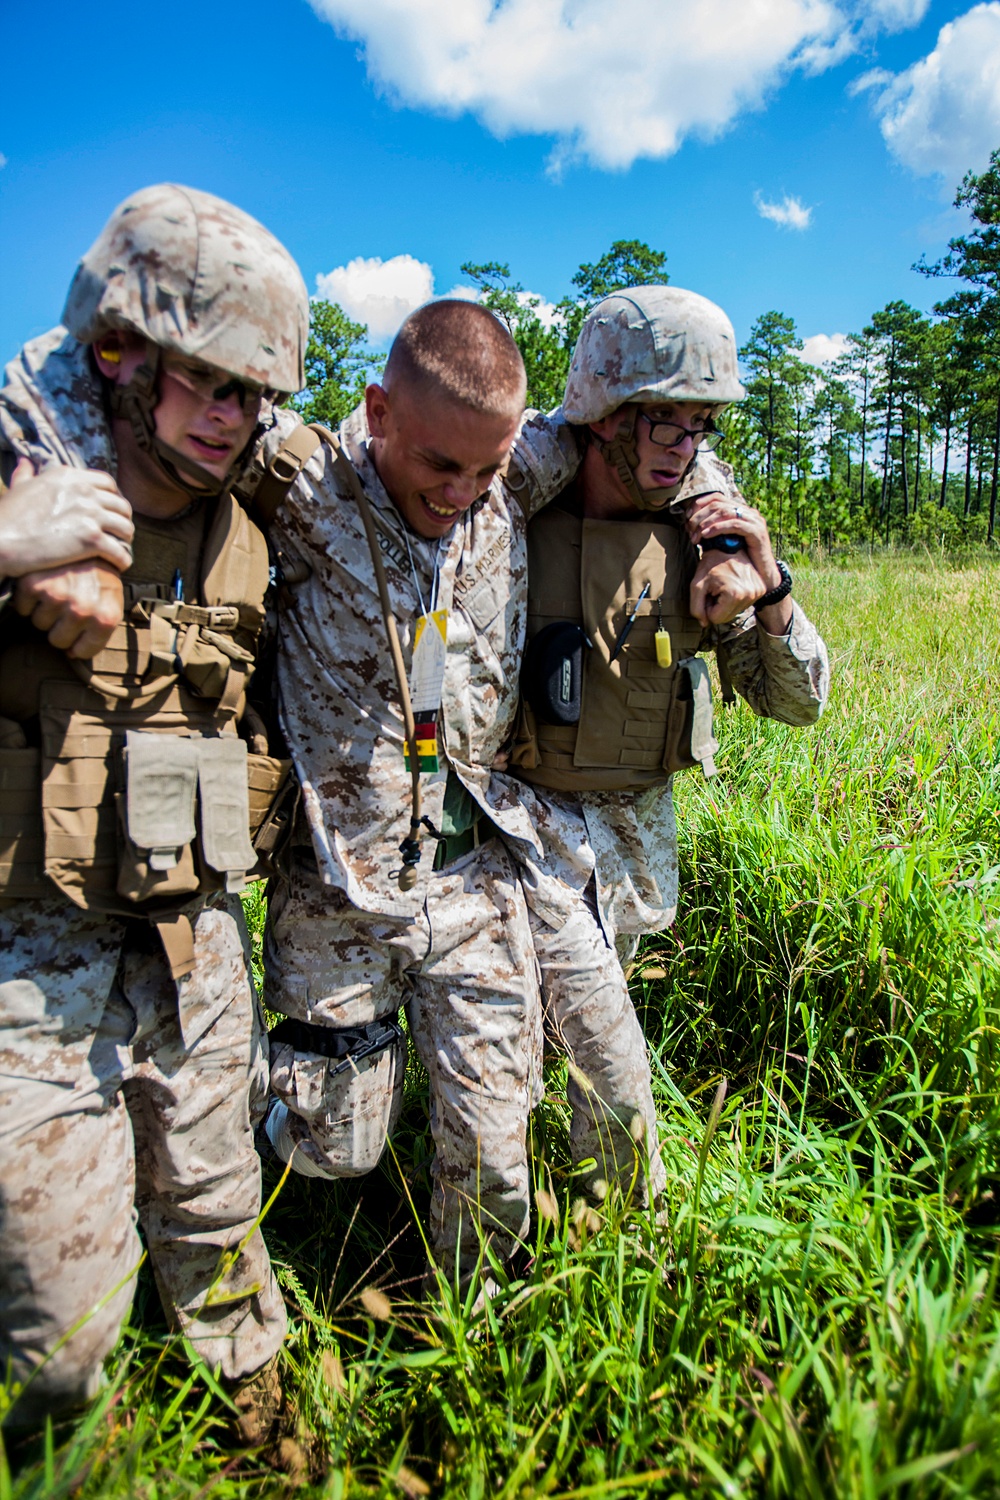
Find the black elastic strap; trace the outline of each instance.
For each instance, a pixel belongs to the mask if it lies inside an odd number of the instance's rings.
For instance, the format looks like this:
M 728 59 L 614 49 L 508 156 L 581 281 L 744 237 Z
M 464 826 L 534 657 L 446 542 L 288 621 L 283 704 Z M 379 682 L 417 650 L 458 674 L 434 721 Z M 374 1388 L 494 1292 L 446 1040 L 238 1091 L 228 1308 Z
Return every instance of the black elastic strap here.
M 393 1047 L 406 1035 L 396 1019 L 387 1017 L 356 1027 L 333 1027 L 318 1025 L 286 1017 L 269 1034 L 269 1040 L 291 1046 L 297 1054 L 302 1052 L 342 1061 L 331 1072 L 331 1077 L 348 1070 L 361 1060 Z

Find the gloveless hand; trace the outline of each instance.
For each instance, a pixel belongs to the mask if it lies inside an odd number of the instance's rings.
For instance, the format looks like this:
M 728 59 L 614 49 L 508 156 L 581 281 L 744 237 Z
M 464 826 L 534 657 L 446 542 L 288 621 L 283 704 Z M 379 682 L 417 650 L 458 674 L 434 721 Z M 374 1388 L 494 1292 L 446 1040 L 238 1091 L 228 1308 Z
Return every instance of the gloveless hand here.
M 703 626 L 727 624 L 755 603 L 767 590 L 748 553 L 725 554 L 711 550 L 704 553 L 698 564 L 690 587 L 689 604 L 691 613 Z
M 134 532 L 131 507 L 109 474 L 57 465 L 48 466 L 36 475 L 29 459 L 20 460 L 13 473 L 10 491 L 0 496 L 0 577 L 16 578 L 32 572 L 73 563 L 89 558 L 100 559 L 121 572 L 132 564 L 131 544 Z
M 50 644 L 77 659 L 91 659 L 102 649 L 124 616 L 124 589 L 119 573 L 105 562 L 87 560 L 64 567 L 26 574 L 18 580 L 12 600 L 15 609 L 48 637 Z
M 712 538 L 724 535 L 736 535 L 744 539 L 750 561 L 764 583 L 762 594 L 780 586 L 782 580 L 777 565 L 766 521 L 761 512 L 740 499 L 736 500 L 716 493 L 696 498 L 687 508 L 685 522 L 690 540 L 696 545 L 703 546 Z

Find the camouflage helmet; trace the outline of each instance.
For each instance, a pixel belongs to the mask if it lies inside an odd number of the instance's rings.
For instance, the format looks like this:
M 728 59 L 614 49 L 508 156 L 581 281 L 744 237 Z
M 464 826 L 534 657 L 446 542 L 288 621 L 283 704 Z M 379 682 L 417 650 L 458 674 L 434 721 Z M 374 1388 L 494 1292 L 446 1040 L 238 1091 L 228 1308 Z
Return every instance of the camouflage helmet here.
M 696 293 L 671 286 L 645 285 L 614 293 L 601 301 L 588 314 L 574 350 L 563 405 L 567 421 L 580 424 L 596 423 L 626 403 L 691 401 L 722 406 L 746 396 L 738 374 L 736 342 L 732 324 L 720 307 Z
M 62 322 L 81 343 L 90 343 L 112 329 L 135 332 L 163 350 L 194 358 L 258 386 L 289 393 L 304 386 L 304 358 L 309 326 L 309 297 L 296 263 L 275 237 L 251 216 L 212 194 L 168 183 L 136 191 L 115 210 L 96 241 L 80 262 L 68 294 Z

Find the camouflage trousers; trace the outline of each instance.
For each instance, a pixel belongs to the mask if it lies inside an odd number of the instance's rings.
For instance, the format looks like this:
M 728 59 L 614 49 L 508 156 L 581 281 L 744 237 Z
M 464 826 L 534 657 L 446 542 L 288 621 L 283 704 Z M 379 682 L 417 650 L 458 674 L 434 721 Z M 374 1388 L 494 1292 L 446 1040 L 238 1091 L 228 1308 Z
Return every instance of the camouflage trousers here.
M 285 1312 L 259 1228 L 260 1171 L 251 1128 L 251 1094 L 263 1104 L 267 1076 L 256 1001 L 248 974 L 248 942 L 238 899 L 230 896 L 194 917 L 196 969 L 175 985 L 155 933 L 147 924 L 86 913 L 63 901 L 20 901 L 0 910 L 0 1358 L 24 1391 L 10 1414 L 10 1424 L 25 1425 L 90 1398 L 100 1386 L 102 1359 L 112 1350 L 130 1308 L 142 1249 L 135 1223 L 140 1221 L 167 1317 L 208 1363 L 230 1378 L 252 1373 L 278 1349 L 286 1328 Z
M 532 912 L 529 919 L 541 975 L 546 1039 L 568 1059 L 567 1095 L 571 1108 L 571 1151 L 574 1164 L 593 1159 L 597 1164 L 586 1180 L 590 1192 L 600 1201 L 614 1182 L 628 1201 L 643 1206 L 661 1193 L 667 1182 L 658 1146 L 658 1131 L 646 1042 L 633 1006 L 617 951 L 609 945 L 597 916 L 593 882 L 578 896 L 570 917 L 556 930 Z
M 356 909 L 341 893 L 323 885 L 310 855 L 290 862 L 288 876 L 271 896 L 267 951 L 269 1004 L 289 1015 L 325 1027 L 355 1026 L 398 1011 L 405 1002 L 412 1040 L 429 1077 L 431 1125 L 435 1148 L 430 1236 L 436 1262 L 449 1275 L 473 1270 L 483 1236 L 505 1257 L 525 1236 L 531 1215 L 527 1133 L 529 1115 L 540 1094 L 541 1010 L 527 908 L 510 857 L 495 838 L 440 871 L 417 921 L 390 919 Z M 268 1133 L 285 1160 L 303 1154 L 307 1173 L 333 1177 L 370 1169 L 379 1158 L 398 1112 L 406 1053 L 384 1052 L 336 1074 L 328 1059 L 271 1039 L 271 1080 L 279 1105 L 280 1127 Z

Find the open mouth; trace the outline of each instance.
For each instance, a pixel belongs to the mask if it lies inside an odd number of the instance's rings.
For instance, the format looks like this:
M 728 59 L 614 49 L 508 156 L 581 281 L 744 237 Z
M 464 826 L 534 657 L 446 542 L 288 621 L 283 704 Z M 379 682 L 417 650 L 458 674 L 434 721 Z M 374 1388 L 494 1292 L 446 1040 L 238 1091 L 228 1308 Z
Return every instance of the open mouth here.
M 189 434 L 189 441 L 200 456 L 210 461 L 217 461 L 221 459 L 227 459 L 232 449 L 232 443 L 204 438 Z
M 425 495 L 421 495 L 420 499 L 433 516 L 440 520 L 453 520 L 459 513 L 456 508 L 440 506 L 430 501 Z

